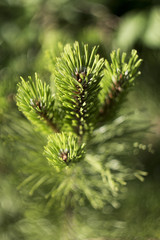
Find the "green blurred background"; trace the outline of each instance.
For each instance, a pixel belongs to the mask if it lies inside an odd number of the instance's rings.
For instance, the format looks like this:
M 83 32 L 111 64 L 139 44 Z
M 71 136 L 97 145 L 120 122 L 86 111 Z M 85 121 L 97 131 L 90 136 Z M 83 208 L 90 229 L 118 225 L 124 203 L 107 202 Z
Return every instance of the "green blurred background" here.
M 50 75 L 46 61 L 48 50 L 58 56 L 58 42 L 71 43 L 76 40 L 94 45 L 100 45 L 99 52 L 101 56 L 108 57 L 111 50 L 119 48 L 128 52 L 133 48 L 137 49 L 138 53 L 143 60 L 141 69 L 142 75 L 138 80 L 134 90 L 128 97 L 127 107 L 131 110 L 136 108 L 145 112 L 143 117 L 153 124 L 149 134 L 145 135 L 144 142 L 153 146 L 152 154 L 141 150 L 139 157 L 148 175 L 143 183 L 137 181 L 131 182 L 128 186 L 128 190 L 125 194 L 125 199 L 121 202 L 121 206 L 104 217 L 105 221 L 102 221 L 102 216 L 99 217 L 99 233 L 95 234 L 95 239 L 160 239 L 160 166 L 160 90 L 160 4 L 159 0 L 68 0 L 0 0 L 0 7 L 0 182 L 0 240 L 37 239 L 58 239 L 52 236 L 60 233 L 61 229 L 57 230 L 51 222 L 40 215 L 42 205 L 38 205 L 39 210 L 35 210 L 36 202 L 31 201 L 24 210 L 23 195 L 17 191 L 17 186 L 20 181 L 19 174 L 25 162 L 24 157 L 31 159 L 30 154 L 26 152 L 26 147 L 30 148 L 30 153 L 38 152 L 37 148 L 33 146 L 30 134 L 33 130 L 27 122 L 23 123 L 23 117 L 16 107 L 15 95 L 20 76 L 26 77 L 37 72 L 48 82 Z M 84 235 L 79 233 L 76 239 L 92 239 L 87 237 L 90 232 L 82 225 L 81 232 L 88 232 Z M 39 147 L 44 145 L 37 135 Z M 82 211 L 80 222 L 85 216 Z M 96 228 L 93 218 L 92 220 L 93 228 Z M 108 220 L 112 219 L 112 224 Z M 103 238 L 99 238 L 100 234 Z

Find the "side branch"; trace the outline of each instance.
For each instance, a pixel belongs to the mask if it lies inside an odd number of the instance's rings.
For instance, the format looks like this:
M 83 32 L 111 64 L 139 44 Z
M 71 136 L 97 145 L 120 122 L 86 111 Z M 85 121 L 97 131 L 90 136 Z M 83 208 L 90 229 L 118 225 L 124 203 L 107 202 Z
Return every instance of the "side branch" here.
M 100 109 L 99 114 L 100 116 L 105 115 L 107 115 L 108 111 L 113 107 L 114 102 L 116 102 L 117 98 L 121 95 L 122 95 L 123 90 L 124 92 L 123 86 L 125 82 L 126 79 L 124 78 L 126 77 L 121 74 L 120 75 L 118 81 L 113 82 L 107 95 L 106 96 L 104 104 Z

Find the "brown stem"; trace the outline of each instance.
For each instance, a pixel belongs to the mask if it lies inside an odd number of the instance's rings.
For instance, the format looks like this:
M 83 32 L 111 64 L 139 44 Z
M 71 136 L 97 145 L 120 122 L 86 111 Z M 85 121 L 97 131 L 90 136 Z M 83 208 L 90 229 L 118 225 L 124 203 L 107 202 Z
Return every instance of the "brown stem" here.
M 50 126 L 53 130 L 54 132 L 58 133 L 59 131 L 57 127 L 52 121 L 53 120 L 49 119 L 46 113 L 41 112 L 41 113 L 38 114 L 41 116 L 45 121 L 46 119 L 46 121 L 49 127 Z
M 32 106 L 35 110 L 37 114 L 45 120 L 46 120 L 48 126 L 50 126 L 53 130 L 55 132 L 59 132 L 58 128 L 57 127 L 52 121 L 52 119 L 50 119 L 47 115 L 47 114 L 46 110 L 42 110 L 44 109 L 42 108 L 40 100 L 35 100 L 35 103 L 32 104 Z M 37 108 L 38 106 L 39 110 L 37 110 Z
M 99 115 L 100 117 L 106 115 L 107 113 L 111 108 L 114 103 L 114 101 L 119 95 L 123 90 L 122 88 L 124 85 L 125 81 L 125 77 L 121 74 L 120 73 L 119 80 L 112 84 L 111 88 L 107 96 L 106 97 L 105 102 L 101 109 L 100 108 Z

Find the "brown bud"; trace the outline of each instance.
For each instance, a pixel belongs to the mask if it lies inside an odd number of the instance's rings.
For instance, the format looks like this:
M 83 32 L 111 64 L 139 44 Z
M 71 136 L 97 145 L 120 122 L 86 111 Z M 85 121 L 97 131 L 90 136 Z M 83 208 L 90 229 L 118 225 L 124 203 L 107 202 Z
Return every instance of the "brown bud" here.
M 61 157 L 62 157 L 63 161 L 65 161 L 66 162 L 68 157 L 66 153 L 63 153 Z
M 36 101 L 35 103 L 37 107 L 39 107 L 40 110 L 41 108 L 41 106 L 40 101 Z
M 120 86 L 116 89 L 120 92 L 122 92 L 122 88 Z

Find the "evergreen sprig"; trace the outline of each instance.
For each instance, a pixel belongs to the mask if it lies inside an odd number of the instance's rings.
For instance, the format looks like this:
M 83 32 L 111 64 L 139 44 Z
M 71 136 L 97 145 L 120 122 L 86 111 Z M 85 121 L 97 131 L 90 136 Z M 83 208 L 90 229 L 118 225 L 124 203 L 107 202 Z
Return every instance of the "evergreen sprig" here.
M 35 74 L 35 81 L 33 81 L 31 77 L 28 77 L 29 80 L 26 82 L 21 76 L 21 81 L 18 85 L 17 102 L 19 109 L 40 131 L 51 132 L 53 129 L 56 133 L 58 130 L 57 126 L 56 126 L 54 117 L 56 116 L 56 113 L 54 109 L 54 104 L 55 100 L 53 95 L 51 92 L 50 86 L 45 83 L 46 82 L 43 83 L 37 76 L 37 74 Z
M 79 145 L 79 140 L 77 136 L 76 136 L 71 133 L 65 133 L 61 132 L 63 133 L 59 133 L 52 135 L 50 135 L 48 139 L 48 144 L 45 148 L 45 154 L 49 162 L 58 170 L 60 170 L 73 163 L 80 161 L 82 158 L 84 154 L 84 144 Z
M 64 125 L 65 130 L 68 129 L 68 131 L 74 132 L 81 137 L 85 132 L 90 132 L 93 128 L 98 110 L 98 94 L 100 91 L 100 81 L 103 75 L 102 71 L 104 63 L 104 60 L 99 57 L 96 53 L 97 51 L 97 47 L 94 47 L 90 54 L 89 52 L 87 44 L 83 45 L 81 50 L 79 43 L 75 42 L 72 48 L 70 44 L 68 44 L 64 47 L 64 51 L 61 55 L 61 57 L 57 59 L 55 75 L 56 79 L 55 80 L 57 91 L 57 95 L 60 102 L 65 112 Z
M 120 50 L 119 48 L 116 52 L 115 50 L 110 54 L 111 59 L 111 63 L 109 63 L 106 59 L 105 62 L 104 76 L 101 82 L 101 87 L 102 89 L 99 95 L 100 101 L 102 104 L 102 106 L 100 110 L 100 114 L 105 116 L 109 117 L 114 115 L 115 111 L 124 100 L 127 93 L 131 86 L 133 86 L 134 81 L 137 76 L 141 74 L 141 73 L 142 72 L 138 71 L 140 64 L 141 66 L 142 59 L 140 59 L 139 60 L 136 49 L 131 51 L 131 55 L 127 63 L 126 60 L 126 55 L 127 55 L 124 51 L 121 55 Z
M 107 200 L 115 207 L 117 203 L 113 198 L 117 197 L 121 190 L 121 186 L 125 185 L 127 180 L 129 180 L 136 176 L 144 175 L 144 172 L 138 172 L 128 162 L 129 154 L 133 155 L 133 142 L 126 140 L 125 136 L 130 133 L 124 131 L 129 128 L 132 136 L 138 129 L 132 129 L 130 125 L 120 125 L 125 122 L 123 116 L 109 123 L 107 119 L 112 116 L 133 83 L 137 75 L 139 75 L 138 69 L 141 63 L 135 50 L 132 51 L 128 62 L 125 61 L 126 53 L 121 54 L 119 49 L 111 53 L 111 64 L 106 60 L 104 61 L 97 53 L 97 47 L 94 47 L 90 53 L 87 43 L 80 46 L 78 42 L 75 42 L 72 47 L 69 43 L 64 47 L 64 51 L 60 55 L 53 63 L 52 76 L 54 76 L 54 85 L 55 95 L 52 94 L 50 86 L 40 80 L 36 74 L 34 82 L 30 77 L 28 83 L 23 80 L 18 84 L 17 104 L 19 108 L 32 123 L 36 125 L 39 132 L 46 130 L 46 136 L 52 132 L 48 139 L 48 143 L 45 147 L 44 154 L 50 164 L 45 168 L 42 160 L 42 167 L 38 167 L 40 162 L 38 161 L 31 166 L 37 170 L 28 177 L 24 184 L 28 184 L 32 185 L 30 193 L 32 193 L 39 188 L 47 185 L 45 196 L 49 201 L 56 197 L 65 206 L 67 201 L 75 202 L 76 201 L 83 202 L 87 199 L 94 208 L 102 208 Z M 121 138 L 122 143 L 116 142 L 117 138 Z M 102 127 L 98 128 L 99 124 L 105 123 Z M 134 124 L 130 121 L 131 125 Z

